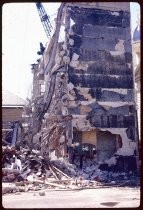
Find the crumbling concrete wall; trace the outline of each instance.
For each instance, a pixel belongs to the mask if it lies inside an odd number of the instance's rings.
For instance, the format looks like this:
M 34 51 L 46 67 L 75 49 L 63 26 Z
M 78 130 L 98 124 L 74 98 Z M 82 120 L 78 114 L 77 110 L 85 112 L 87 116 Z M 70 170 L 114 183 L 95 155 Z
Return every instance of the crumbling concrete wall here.
M 136 124 L 135 115 L 134 90 L 132 64 L 131 38 L 130 33 L 130 18 L 129 3 L 107 3 L 93 2 L 91 3 L 70 3 L 62 4 L 58 12 L 55 32 L 48 46 L 45 51 L 38 67 L 38 71 L 37 75 L 44 75 L 45 85 L 45 92 L 43 96 L 43 105 L 39 115 L 41 129 L 40 134 L 44 150 L 48 152 L 50 147 L 57 147 L 58 157 L 60 154 L 60 148 L 71 144 L 76 141 L 81 144 L 88 143 L 95 146 L 97 153 L 97 160 L 104 160 L 114 155 L 133 156 L 136 148 Z M 58 43 L 58 37 L 61 25 L 65 25 L 65 38 L 64 42 Z M 65 137 L 64 146 L 60 145 L 61 136 Z M 101 144 L 99 134 L 104 135 L 104 140 Z M 112 145 L 109 151 L 105 152 L 106 147 Z M 100 150 L 101 145 L 104 155 L 101 155 Z M 120 136 L 120 145 L 118 143 Z
M 95 129 L 110 131 L 110 138 L 116 135 L 120 135 L 122 139 L 122 145 L 124 152 L 121 152 L 122 155 L 133 155 L 135 147 L 133 147 L 129 144 L 135 144 L 135 115 L 134 90 L 132 64 L 131 38 L 130 33 L 130 19 L 129 4 L 125 3 L 111 4 L 105 3 L 107 4 L 89 3 L 87 7 L 84 3 L 70 4 L 69 2 L 68 12 L 70 24 L 70 28 L 66 29 L 68 38 L 68 46 L 70 61 L 68 69 L 68 82 L 69 94 L 68 113 L 73 116 L 72 125 L 80 131 L 87 131 Z

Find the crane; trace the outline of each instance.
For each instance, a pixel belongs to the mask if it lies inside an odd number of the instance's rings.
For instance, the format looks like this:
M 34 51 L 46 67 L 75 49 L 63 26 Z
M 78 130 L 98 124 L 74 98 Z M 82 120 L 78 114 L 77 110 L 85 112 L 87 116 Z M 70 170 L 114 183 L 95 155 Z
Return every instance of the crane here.
M 40 18 L 41 21 L 44 28 L 45 32 L 47 36 L 47 38 L 49 38 L 51 34 L 52 28 L 51 21 L 50 23 L 50 18 L 47 14 L 42 4 L 42 3 L 37 2 L 36 5 Z

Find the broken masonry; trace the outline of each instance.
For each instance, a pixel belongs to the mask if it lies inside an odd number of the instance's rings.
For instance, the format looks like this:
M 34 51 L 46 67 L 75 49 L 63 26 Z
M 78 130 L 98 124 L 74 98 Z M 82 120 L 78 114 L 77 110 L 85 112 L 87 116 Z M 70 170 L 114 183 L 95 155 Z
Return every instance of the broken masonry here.
M 136 121 L 136 114 L 134 98 L 134 86 L 132 62 L 132 57 L 130 23 L 130 14 L 129 3 L 121 2 L 108 3 L 102 2 L 95 2 L 91 3 L 62 3 L 58 11 L 56 22 L 56 28 L 48 46 L 46 47 L 38 64 L 33 66 L 33 95 L 31 129 L 33 133 L 33 146 L 39 143 L 43 156 L 54 157 L 60 158 L 68 155 L 68 148 L 77 145 L 84 155 L 84 159 L 89 158 L 94 159 L 101 164 L 101 168 L 111 169 L 111 167 L 120 171 L 135 171 L 138 167 L 138 145 Z M 61 27 L 64 27 L 65 33 L 65 38 L 64 42 L 58 42 Z M 41 92 L 42 84 L 45 88 L 45 92 Z M 81 154 L 77 152 L 76 156 L 81 158 Z

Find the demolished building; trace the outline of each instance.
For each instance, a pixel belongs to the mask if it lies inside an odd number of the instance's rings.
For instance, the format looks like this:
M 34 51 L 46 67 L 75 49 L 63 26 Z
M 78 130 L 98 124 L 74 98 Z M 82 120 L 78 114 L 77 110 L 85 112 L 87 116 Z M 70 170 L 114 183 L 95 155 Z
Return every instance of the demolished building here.
M 68 148 L 77 144 L 83 150 L 86 157 L 90 158 L 94 158 L 99 162 L 103 164 L 111 163 L 118 166 L 119 170 L 125 166 L 128 170 L 135 170 L 138 163 L 138 144 L 136 122 L 136 112 L 134 98 L 134 78 L 132 66 L 132 54 L 130 24 L 130 10 L 129 3 L 122 2 L 104 2 L 75 3 L 62 3 L 58 11 L 55 31 L 38 64 L 33 66 L 33 94 L 30 112 L 32 117 L 30 130 L 31 129 L 33 136 L 33 145 L 39 145 L 44 156 L 52 156 L 53 154 L 58 157 L 66 156 L 68 152 Z M 65 34 L 65 38 L 64 42 L 59 42 L 60 27 L 64 27 Z

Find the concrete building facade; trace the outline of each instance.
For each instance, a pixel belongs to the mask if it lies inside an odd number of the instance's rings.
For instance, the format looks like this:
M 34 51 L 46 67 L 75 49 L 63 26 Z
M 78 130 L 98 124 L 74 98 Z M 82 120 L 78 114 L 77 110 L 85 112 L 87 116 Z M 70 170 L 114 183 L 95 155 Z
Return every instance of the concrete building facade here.
M 58 12 L 55 32 L 40 61 L 34 68 L 34 84 L 38 85 L 35 91 L 37 91 L 41 84 L 45 84 L 45 92 L 39 91 L 34 99 L 33 106 L 33 125 L 34 129 L 33 134 L 35 139 L 41 137 L 41 141 L 45 152 L 54 151 L 57 156 L 61 156 L 66 153 L 66 145 L 78 144 L 83 150 L 88 151 L 88 157 L 92 158 L 96 157 L 97 161 L 104 162 L 116 156 L 121 157 L 124 162 L 127 157 L 128 167 L 137 167 L 132 162 L 136 162 L 137 152 L 136 117 L 136 107 L 135 107 L 132 56 L 131 36 L 130 27 L 130 12 L 129 3 L 121 2 L 107 3 L 103 2 L 81 3 L 62 3 Z M 65 41 L 58 43 L 58 37 L 60 30 L 62 24 L 65 31 Z

